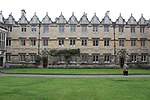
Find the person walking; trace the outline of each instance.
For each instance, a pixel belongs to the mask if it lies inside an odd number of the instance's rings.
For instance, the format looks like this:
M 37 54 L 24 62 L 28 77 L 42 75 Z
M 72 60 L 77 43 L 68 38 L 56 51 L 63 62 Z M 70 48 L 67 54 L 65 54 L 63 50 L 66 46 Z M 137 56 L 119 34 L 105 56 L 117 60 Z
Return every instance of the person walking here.
M 7 61 L 5 64 L 5 68 L 9 68 L 9 63 Z
M 124 76 L 128 76 L 128 66 L 126 62 L 123 67 L 124 71 Z

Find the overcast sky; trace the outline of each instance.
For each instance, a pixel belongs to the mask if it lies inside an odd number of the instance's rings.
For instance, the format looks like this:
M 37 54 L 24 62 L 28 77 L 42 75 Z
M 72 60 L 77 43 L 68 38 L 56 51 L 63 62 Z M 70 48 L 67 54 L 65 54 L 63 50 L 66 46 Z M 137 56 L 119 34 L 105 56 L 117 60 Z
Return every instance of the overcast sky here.
M 87 13 L 87 16 L 90 21 L 96 11 L 96 14 L 99 18 L 101 22 L 102 19 L 105 15 L 106 11 L 110 11 L 110 17 L 114 22 L 119 17 L 120 13 L 126 21 L 128 20 L 132 13 L 136 20 L 138 21 L 141 16 L 142 13 L 145 19 L 146 17 L 146 20 L 149 20 L 150 16 L 150 1 L 148 0 L 0 0 L 0 10 L 2 10 L 3 15 L 5 18 L 9 18 L 8 17 L 11 12 L 17 22 L 21 16 L 21 10 L 25 8 L 27 20 L 28 18 L 29 22 L 32 16 L 33 18 L 33 16 L 36 11 L 36 14 L 39 18 L 41 21 L 45 16 L 47 11 L 48 13 L 53 22 L 57 16 L 58 18 L 62 11 L 62 13 L 67 20 L 69 19 L 72 14 L 73 11 L 74 13 L 74 14 L 77 18 L 79 21 L 84 12 Z

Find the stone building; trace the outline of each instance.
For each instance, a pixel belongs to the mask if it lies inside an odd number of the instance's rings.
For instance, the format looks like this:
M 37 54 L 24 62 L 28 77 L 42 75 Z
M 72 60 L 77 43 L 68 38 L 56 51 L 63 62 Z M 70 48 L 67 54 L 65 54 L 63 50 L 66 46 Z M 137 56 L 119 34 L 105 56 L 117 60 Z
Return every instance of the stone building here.
M 76 64 L 82 66 L 85 64 L 87 65 L 100 67 L 106 65 L 119 65 L 120 62 L 127 62 L 131 64 L 150 64 L 150 21 L 145 19 L 142 14 L 138 21 L 134 18 L 132 14 L 126 22 L 120 14 L 116 21 L 113 22 L 110 18 L 108 11 L 102 20 L 99 19 L 95 13 L 91 20 L 88 19 L 87 14 L 84 13 L 80 20 L 77 19 L 73 12 L 72 15 L 67 21 L 62 13 L 57 17 L 55 21 L 52 21 L 48 14 L 40 21 L 38 17 L 35 13 L 31 20 L 27 20 L 25 10 L 21 10 L 21 16 L 18 22 L 14 18 L 11 13 L 8 18 L 5 20 L 5 24 L 8 28 L 9 32 L 7 36 L 7 47 L 6 60 L 13 65 L 20 65 L 25 64 L 29 66 L 33 64 L 35 59 L 36 55 L 43 53 L 41 52 L 46 52 L 52 49 L 75 49 L 79 48 L 81 53 L 80 56 L 72 57 L 69 63 Z M 60 56 L 55 58 L 50 56 L 46 54 L 46 58 L 42 60 L 42 64 L 46 63 L 46 67 L 51 65 L 55 60 L 59 64 L 64 63 L 64 57 Z
M 6 37 L 8 32 L 6 27 L 4 23 L 4 17 L 3 19 L 2 11 L 0 11 L 0 68 L 4 67 L 5 66 L 6 58 L 5 59 L 6 55 Z

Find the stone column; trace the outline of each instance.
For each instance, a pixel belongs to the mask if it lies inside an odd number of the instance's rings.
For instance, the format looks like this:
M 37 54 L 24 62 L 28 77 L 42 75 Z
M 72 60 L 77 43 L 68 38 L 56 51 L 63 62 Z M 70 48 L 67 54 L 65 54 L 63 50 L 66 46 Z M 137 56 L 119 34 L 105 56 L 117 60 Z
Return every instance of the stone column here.
M 137 62 L 141 62 L 141 55 L 137 55 Z
M 91 64 L 93 63 L 92 57 L 91 53 L 89 56 L 88 54 L 88 63 Z

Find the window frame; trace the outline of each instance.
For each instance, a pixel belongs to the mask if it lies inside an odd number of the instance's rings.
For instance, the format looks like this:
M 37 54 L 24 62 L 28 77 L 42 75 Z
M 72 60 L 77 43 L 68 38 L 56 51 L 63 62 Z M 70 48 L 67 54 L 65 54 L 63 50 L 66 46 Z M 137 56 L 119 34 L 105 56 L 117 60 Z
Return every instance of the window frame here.
M 98 31 L 98 25 L 93 25 L 93 33 L 98 33 L 99 29 Z
M 119 39 L 119 47 L 125 47 L 125 39 Z
M 99 39 L 93 39 L 93 45 L 94 47 L 98 47 L 99 45 Z
M 6 38 L 6 46 L 11 46 L 12 39 L 10 38 Z
M 70 25 L 70 33 L 72 33 L 76 32 L 76 25 Z
M 131 54 L 131 62 L 137 62 L 137 54 Z
M 36 39 L 35 38 L 31 38 L 29 39 L 30 43 L 29 41 L 31 47 L 36 46 Z
M 70 63 L 76 63 L 76 56 L 71 56 Z
M 140 26 L 140 33 L 145 33 L 145 26 Z
M 27 27 L 25 26 L 21 26 L 21 32 L 23 33 L 27 32 Z
M 133 33 L 135 33 L 135 26 L 131 26 L 130 28 L 130 32 Z
M 141 62 L 147 62 L 147 54 L 141 54 Z
M 109 27 L 110 26 L 106 25 L 104 27 L 104 33 L 109 33 Z
M 37 29 L 36 26 L 32 26 L 31 29 L 32 33 L 36 33 Z
M 87 31 L 87 26 L 89 25 L 81 25 L 81 30 L 82 28 L 81 32 L 83 33 L 87 33 L 88 29 Z
M 76 44 L 76 40 L 74 39 L 70 39 L 70 47 L 75 47 Z
M 141 47 L 146 47 L 146 40 L 148 39 L 140 39 Z
M 49 25 L 44 25 L 43 28 L 43 33 L 49 33 Z
M 81 41 L 81 45 L 82 47 L 86 47 L 87 45 L 87 39 L 82 39 Z
M 19 54 L 18 57 L 18 61 L 21 62 L 25 62 L 26 56 L 26 54 Z
M 59 62 L 58 60 L 59 63 L 64 63 L 65 59 L 65 57 L 63 55 L 59 55 L 58 58 Z
M 49 44 L 48 45 L 49 39 L 47 38 L 43 38 L 42 41 L 42 46 L 48 46 Z
M 6 62 L 11 62 L 11 58 L 12 54 L 10 53 L 6 53 Z
M 88 54 L 82 54 L 81 59 L 82 59 L 82 63 L 88 63 Z
M 65 43 L 64 39 L 59 39 L 58 42 L 59 47 L 64 47 L 64 41 Z
M 136 43 L 137 39 L 133 39 L 132 37 L 131 42 L 131 47 L 136 47 Z
M 110 39 L 104 39 L 104 47 L 109 47 L 110 45 Z
M 124 31 L 124 26 L 119 26 L 118 31 L 118 32 L 123 33 Z
M 99 63 L 99 54 L 93 54 L 93 63 Z
M 104 54 L 104 63 L 110 63 L 111 62 L 110 55 L 111 54 Z
M 29 53 L 29 59 L 31 63 L 34 63 L 35 62 L 36 54 L 34 53 Z
M 13 26 L 9 26 L 11 25 L 7 26 L 9 32 L 12 32 L 13 30 Z
M 65 29 L 65 25 L 59 25 L 59 31 L 60 33 L 64 33 Z

